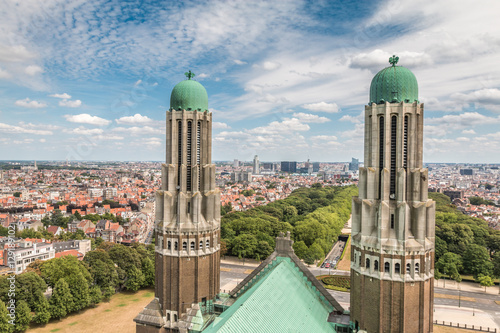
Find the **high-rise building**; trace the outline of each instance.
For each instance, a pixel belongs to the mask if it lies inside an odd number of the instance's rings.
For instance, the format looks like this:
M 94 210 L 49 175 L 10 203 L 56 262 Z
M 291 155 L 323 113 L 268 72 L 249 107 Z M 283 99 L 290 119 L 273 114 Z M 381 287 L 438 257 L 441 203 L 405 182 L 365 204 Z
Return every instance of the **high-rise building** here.
M 422 165 L 424 105 L 419 102 L 417 80 L 410 70 L 396 65 L 398 58 L 394 56 L 390 60 L 391 65 L 377 73 L 371 83 L 369 104 L 365 106 L 365 130 L 364 167 L 359 168 L 359 197 L 353 197 L 352 225 L 351 282 L 350 312 L 351 320 L 355 327 L 370 332 L 433 332 L 433 296 L 435 217 L 435 203 L 428 198 L 428 171 Z
M 474 170 L 472 169 L 460 169 L 460 175 L 472 175 L 470 176 L 474 175 Z
M 286 161 L 282 161 L 281 164 L 281 171 L 283 172 L 296 173 L 297 171 L 297 162 L 293 161 L 293 162 Z
M 237 168 L 238 167 L 240 166 L 239 160 L 238 159 L 234 159 L 233 163 L 233 167 Z
M 260 172 L 260 168 L 258 155 L 255 155 L 253 161 L 253 173 L 254 175 L 258 175 Z
M 170 102 L 170 108 L 166 113 L 167 122 L 166 131 L 166 163 L 162 164 L 162 184 L 156 195 L 156 208 L 155 229 L 156 233 L 155 252 L 155 298 L 135 319 L 137 332 L 186 332 L 195 314 L 210 312 L 215 298 L 220 288 L 220 194 L 215 184 L 215 166 L 211 161 L 212 113 L 208 111 L 208 97 L 205 88 L 199 83 L 191 79 L 194 74 L 187 72 L 188 79 L 177 84 L 172 91 Z
M 349 164 L 349 170 L 352 171 L 357 171 L 359 167 L 359 159 L 352 158 L 352 160 Z
M 320 166 L 320 162 L 313 162 L 313 172 L 319 172 Z

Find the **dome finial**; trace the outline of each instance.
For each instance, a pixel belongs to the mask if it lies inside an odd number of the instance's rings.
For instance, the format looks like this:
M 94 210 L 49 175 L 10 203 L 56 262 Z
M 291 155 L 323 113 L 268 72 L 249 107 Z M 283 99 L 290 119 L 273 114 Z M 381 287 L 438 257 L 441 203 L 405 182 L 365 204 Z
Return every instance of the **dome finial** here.
M 398 57 L 395 55 L 393 55 L 393 56 L 389 58 L 389 62 L 393 67 L 398 63 L 399 57 Z
M 185 74 L 189 81 L 190 80 L 195 76 L 194 72 L 193 74 L 189 69 L 189 71 L 185 73 Z

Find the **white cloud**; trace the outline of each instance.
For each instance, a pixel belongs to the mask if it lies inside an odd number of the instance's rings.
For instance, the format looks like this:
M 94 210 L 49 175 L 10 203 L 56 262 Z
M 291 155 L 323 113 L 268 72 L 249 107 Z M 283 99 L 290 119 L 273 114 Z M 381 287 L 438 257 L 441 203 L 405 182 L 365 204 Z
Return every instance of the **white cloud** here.
M 138 80 L 134 83 L 134 86 L 137 86 L 141 84 L 142 82 L 142 80 L 140 79 Z
M 52 94 L 48 96 L 58 98 L 65 99 L 71 99 L 71 96 L 69 94 L 65 93 L 61 94 Z
M 129 128 L 121 127 L 116 127 L 112 129 L 113 132 L 126 133 L 127 135 L 138 136 L 144 135 L 159 134 L 164 134 L 164 130 L 155 128 L 148 126 L 141 127 L 137 127 L 133 126 L 135 127 L 127 127 Z
M 35 55 L 27 50 L 23 45 L 7 46 L 9 45 L 0 45 L 0 62 L 22 62 L 31 59 L 35 57 Z
M 463 129 L 462 134 L 469 134 L 473 135 L 477 133 L 472 129 L 469 130 L 464 130 Z
M 149 124 L 155 121 L 146 116 L 142 116 L 141 114 L 136 114 L 132 116 L 125 116 L 115 120 L 117 124 Z
M 40 73 L 42 73 L 45 71 L 39 66 L 35 65 L 31 65 L 25 68 L 25 73 L 31 76 L 34 76 Z
M 47 104 L 42 102 L 34 101 L 33 99 L 33 101 L 28 98 L 27 98 L 23 100 L 17 100 L 15 103 L 15 105 L 23 107 L 32 108 L 42 108 L 47 106 Z
M 212 128 L 215 129 L 228 129 L 231 127 L 227 124 L 222 122 L 213 122 L 212 124 Z
M 322 135 L 318 135 L 316 136 L 311 136 L 310 139 L 314 141 L 336 141 L 337 139 L 337 137 L 336 136 Z
M 92 116 L 88 114 L 79 114 L 77 115 L 64 115 L 65 119 L 70 122 L 86 124 L 94 125 L 99 126 L 105 126 L 111 123 L 111 121 L 95 116 Z
M 316 115 L 304 113 L 295 113 L 294 112 L 293 117 L 299 119 L 299 121 L 306 123 L 324 123 L 330 121 L 330 119 Z
M 88 129 L 84 127 L 77 127 L 79 128 L 69 129 L 64 129 L 63 131 L 66 133 L 80 135 L 87 135 L 85 136 L 94 135 L 98 135 L 103 133 L 104 132 L 103 129 L 97 128 L 92 129 Z
M 336 113 L 340 110 L 339 109 L 336 103 L 317 102 L 319 103 L 305 104 L 301 106 L 304 108 L 313 111 L 323 112 L 330 113 Z
M 458 93 L 452 94 L 451 98 L 460 101 L 467 103 L 473 103 L 477 106 L 483 106 L 487 108 L 492 108 L 496 110 L 500 110 L 499 106 L 500 102 L 500 89 L 486 89 L 486 88 L 467 93 Z
M 236 59 L 234 60 L 233 60 L 235 64 L 240 65 L 248 64 L 247 63 L 247 62 Z
M 248 130 L 247 132 L 251 134 L 258 134 L 262 135 L 271 134 L 269 135 L 278 134 L 291 134 L 291 132 L 300 131 L 307 131 L 310 129 L 309 125 L 301 123 L 298 118 L 285 118 L 282 122 L 274 121 L 266 126 L 259 127 Z
M 59 106 L 65 107 L 76 108 L 81 106 L 82 104 L 81 100 L 68 100 L 64 99 L 58 102 Z
M 45 138 L 41 138 L 40 140 L 39 138 L 39 142 L 44 143 L 46 142 L 46 139 Z
M 209 77 L 209 74 L 203 73 L 200 74 L 196 76 L 201 79 L 201 78 L 205 78 Z
M 52 135 L 53 133 L 52 131 L 46 130 L 39 130 L 27 128 L 21 126 L 7 125 L 9 124 L 0 123 L 0 132 L 15 134 L 19 133 L 21 134 L 25 134 L 46 135 Z
M 440 125 L 455 129 L 465 128 L 468 127 L 485 124 L 491 124 L 500 123 L 500 117 L 492 118 L 493 117 L 488 117 L 477 112 L 467 112 L 457 115 L 446 115 L 440 118 L 430 118 L 426 120 L 426 123 L 430 125 Z
M 357 116 L 345 115 L 340 118 L 339 121 L 345 121 L 350 122 L 356 124 L 358 124 L 362 122 L 364 118 L 364 113 L 362 112 Z
M 0 68 L 0 79 L 7 79 L 12 77 L 12 75 L 8 72 L 7 71 Z
M 267 71 L 273 71 L 279 69 L 281 66 L 281 64 L 277 62 L 271 61 L 266 61 L 261 64 L 254 64 L 253 67 L 258 69 L 261 68 Z
M 356 55 L 350 59 L 350 67 L 354 68 L 369 69 L 374 71 L 378 71 L 385 67 L 390 66 L 389 59 L 393 54 L 387 52 L 379 49 L 377 49 L 369 53 L 361 53 Z M 400 51 L 402 52 L 394 52 L 401 60 L 397 65 L 401 65 L 405 67 L 417 68 L 418 66 L 431 65 L 432 61 L 430 56 L 424 52 Z

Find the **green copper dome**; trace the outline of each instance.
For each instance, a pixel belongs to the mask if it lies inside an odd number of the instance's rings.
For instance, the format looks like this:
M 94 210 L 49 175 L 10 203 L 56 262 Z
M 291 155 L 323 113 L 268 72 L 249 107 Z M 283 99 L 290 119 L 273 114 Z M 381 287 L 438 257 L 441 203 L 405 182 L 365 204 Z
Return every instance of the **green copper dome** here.
M 400 57 L 393 56 L 388 61 L 393 65 L 385 68 L 378 72 L 372 80 L 370 90 L 370 103 L 374 103 L 378 104 L 386 102 L 403 102 L 413 103 L 414 101 L 418 101 L 418 84 L 415 75 L 407 68 L 396 65 Z
M 172 91 L 170 101 L 170 109 L 183 110 L 195 110 L 204 111 L 208 110 L 208 96 L 206 91 L 204 87 L 198 82 L 190 79 L 195 75 L 190 71 L 185 74 L 189 79 L 182 81 L 175 86 Z

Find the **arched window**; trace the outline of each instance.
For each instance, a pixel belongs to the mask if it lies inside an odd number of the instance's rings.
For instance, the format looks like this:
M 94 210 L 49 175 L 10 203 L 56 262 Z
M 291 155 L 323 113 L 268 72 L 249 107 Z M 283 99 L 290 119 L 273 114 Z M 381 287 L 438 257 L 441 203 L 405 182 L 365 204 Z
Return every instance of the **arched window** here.
M 409 274 L 411 273 L 411 265 L 409 262 L 406 266 L 406 273 Z
M 415 273 L 417 273 L 418 275 L 419 271 L 419 263 L 415 263 Z
M 367 269 L 370 268 L 370 260 L 368 257 L 366 260 L 366 266 L 365 266 Z
M 384 272 L 386 273 L 390 273 L 390 266 L 389 262 L 385 262 L 384 267 Z
M 385 131 L 384 126 L 384 117 L 383 116 L 379 117 L 379 167 L 380 179 L 382 176 L 384 165 L 384 147 L 385 143 L 384 138 Z M 381 190 L 382 183 L 383 182 L 379 181 L 379 191 L 378 195 L 381 200 L 381 194 L 382 188 Z
M 374 263 L 374 270 L 377 271 L 378 271 L 379 267 L 379 263 L 378 260 L 375 260 Z
M 191 191 L 192 187 L 191 185 L 192 157 L 192 122 L 188 120 L 187 125 L 187 142 L 186 165 L 187 163 L 186 172 L 186 183 L 187 191 Z
M 187 250 L 187 242 L 183 242 L 183 250 Z
M 195 242 L 193 242 L 195 241 L 191 242 L 190 247 L 191 250 L 195 250 Z
M 209 248 L 210 246 L 210 241 L 208 240 L 206 240 L 206 248 Z
M 167 246 L 169 251 L 171 248 L 171 241 L 168 241 Z
M 176 240 L 174 243 L 174 250 L 177 251 L 178 249 L 178 243 Z
M 401 264 L 397 263 L 395 265 L 395 272 L 396 274 L 400 274 L 400 265 Z
M 199 243 L 199 248 L 202 249 L 203 249 L 203 242 L 201 239 Z
M 391 199 L 395 199 L 396 179 L 396 151 L 397 129 L 397 116 L 392 116 L 391 119 L 391 149 L 390 182 L 390 193 Z

